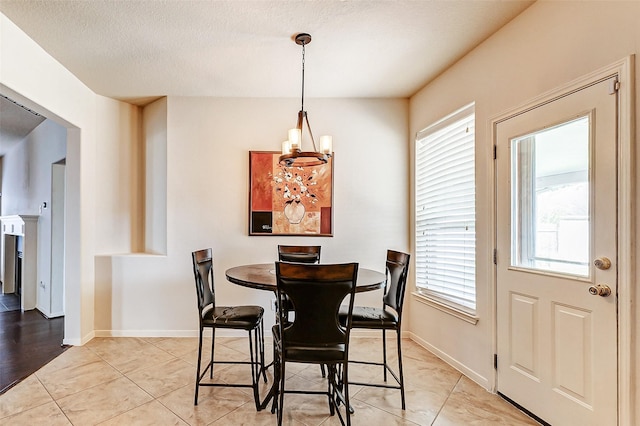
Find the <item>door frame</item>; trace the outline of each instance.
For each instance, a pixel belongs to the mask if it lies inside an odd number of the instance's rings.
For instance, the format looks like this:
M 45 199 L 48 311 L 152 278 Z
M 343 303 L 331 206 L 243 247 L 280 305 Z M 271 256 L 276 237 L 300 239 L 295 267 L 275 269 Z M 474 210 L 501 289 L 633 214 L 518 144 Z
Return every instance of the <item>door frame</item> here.
M 633 149 L 634 133 L 635 55 L 630 55 L 605 67 L 545 93 L 517 107 L 511 109 L 491 118 L 489 127 L 490 139 L 495 149 L 497 142 L 497 127 L 499 123 L 573 93 L 584 87 L 617 75 L 619 81 L 618 100 L 617 182 L 618 186 L 617 206 L 618 234 L 617 242 L 618 258 L 618 292 L 617 296 L 618 344 L 618 424 L 632 424 L 635 414 L 634 398 L 631 392 L 634 386 L 632 374 L 634 361 L 632 348 L 633 338 L 632 310 L 633 286 L 635 275 L 633 240 L 635 213 L 634 197 L 636 184 L 632 178 L 635 162 Z M 489 298 L 492 302 L 492 348 L 497 355 L 497 267 L 494 262 L 493 272 Z M 496 170 L 497 162 L 494 157 L 494 167 L 490 169 L 490 175 L 493 201 L 491 207 L 493 247 L 497 248 L 497 193 Z M 497 369 L 494 369 L 491 379 L 491 392 L 496 393 Z
M 51 214 L 51 249 L 49 254 L 50 262 L 50 275 L 49 280 L 50 286 L 48 310 L 51 317 L 59 317 L 65 315 L 65 259 L 66 255 L 65 250 L 65 224 L 66 196 L 65 192 L 66 188 L 66 157 L 51 164 L 51 198 L 50 202 Z

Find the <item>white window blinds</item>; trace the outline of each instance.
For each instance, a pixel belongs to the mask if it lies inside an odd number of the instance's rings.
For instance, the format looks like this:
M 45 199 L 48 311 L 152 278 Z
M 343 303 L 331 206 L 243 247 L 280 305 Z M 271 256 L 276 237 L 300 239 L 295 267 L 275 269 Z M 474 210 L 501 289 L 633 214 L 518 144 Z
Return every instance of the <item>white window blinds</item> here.
M 416 282 L 418 291 L 471 309 L 475 309 L 475 148 L 475 124 L 474 105 L 462 109 L 418 133 L 416 140 L 416 165 L 415 169 L 416 195 Z

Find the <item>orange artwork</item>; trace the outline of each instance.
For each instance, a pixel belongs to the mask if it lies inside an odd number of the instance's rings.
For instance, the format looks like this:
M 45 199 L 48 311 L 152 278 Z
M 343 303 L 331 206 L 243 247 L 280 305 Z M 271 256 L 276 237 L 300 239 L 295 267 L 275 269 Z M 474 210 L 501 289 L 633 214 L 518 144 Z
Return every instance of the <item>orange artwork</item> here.
M 279 164 L 280 152 L 250 151 L 250 190 L 249 235 L 281 235 L 332 236 L 333 160 L 333 156 L 326 165 L 308 167 L 287 167 Z

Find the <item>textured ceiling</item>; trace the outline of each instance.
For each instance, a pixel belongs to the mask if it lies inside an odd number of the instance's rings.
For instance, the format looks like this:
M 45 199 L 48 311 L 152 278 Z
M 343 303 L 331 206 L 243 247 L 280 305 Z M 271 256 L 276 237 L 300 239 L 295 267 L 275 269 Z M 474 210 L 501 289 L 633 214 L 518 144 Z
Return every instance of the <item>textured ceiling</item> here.
M 305 97 L 409 97 L 532 4 L 533 0 L 178 0 L 0 0 L 0 11 L 92 90 L 99 94 L 140 105 L 162 96 L 267 97 L 300 97 L 302 49 L 291 38 L 300 31 L 310 33 L 314 39 L 306 48 Z M 6 100 L 0 103 L 0 156 L 42 121 Z
M 311 33 L 313 40 L 306 48 L 305 95 L 311 97 L 408 97 L 528 7 L 533 1 L 475 0 L 265 0 L 256 1 L 228 0 L 205 1 L 151 0 L 138 1 L 90 0 L 0 0 L 0 11 L 95 92 L 106 96 L 142 104 L 145 99 L 167 95 L 233 97 L 296 97 L 300 96 L 301 49 L 290 37 L 299 32 Z

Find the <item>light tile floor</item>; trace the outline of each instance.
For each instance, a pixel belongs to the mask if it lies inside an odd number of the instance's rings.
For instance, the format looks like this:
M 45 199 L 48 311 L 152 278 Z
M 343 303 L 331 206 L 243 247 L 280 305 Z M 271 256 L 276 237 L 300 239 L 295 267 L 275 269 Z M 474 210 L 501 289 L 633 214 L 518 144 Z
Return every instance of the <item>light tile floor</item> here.
M 193 405 L 197 338 L 95 338 L 84 346 L 71 348 L 0 397 L 0 424 L 21 425 L 230 425 L 276 425 L 276 417 L 268 409 L 256 412 L 250 388 L 201 387 L 198 407 Z M 403 342 L 407 410 L 401 410 L 399 391 L 359 386 L 350 386 L 352 404 L 355 409 L 351 424 L 368 426 L 408 425 L 538 425 L 533 420 L 497 396 L 489 393 L 441 360 L 412 341 L 405 338 Z M 339 425 L 338 416 L 329 416 L 327 401 L 324 396 L 287 394 L 285 398 L 284 423 L 288 425 Z M 317 365 L 288 365 L 287 388 L 325 388 Z M 216 355 L 219 359 L 242 358 L 248 351 L 247 338 L 217 338 Z M 375 359 L 381 348 L 381 339 L 353 337 L 350 358 L 355 359 Z M 217 367 L 217 381 L 251 381 L 248 365 Z M 373 381 L 382 376 L 379 368 L 354 364 L 350 369 L 350 379 L 356 381 Z M 268 373 L 269 384 L 262 384 L 261 395 L 265 395 L 273 377 Z M 267 358 L 271 358 L 271 347 L 268 343 Z

